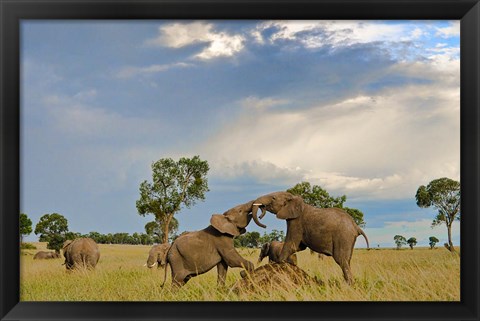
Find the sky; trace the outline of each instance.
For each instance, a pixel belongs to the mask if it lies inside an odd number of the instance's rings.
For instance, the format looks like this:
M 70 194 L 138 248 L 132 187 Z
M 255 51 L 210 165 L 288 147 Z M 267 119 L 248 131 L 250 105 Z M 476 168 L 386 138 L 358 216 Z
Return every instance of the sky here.
M 430 228 L 436 211 L 417 207 L 415 197 L 418 187 L 438 178 L 460 179 L 460 21 L 318 21 L 212 20 L 72 21 L 21 20 L 21 211 L 27 214 L 35 225 L 43 214 L 59 213 L 66 217 L 71 231 L 86 233 L 144 232 L 145 224 L 153 220 L 153 216 L 141 217 L 135 207 L 141 181 L 151 181 L 151 164 L 162 158 L 178 159 L 198 155 L 210 165 L 208 176 L 209 191 L 204 201 L 178 212 L 179 231 L 199 230 L 207 226 L 212 215 L 271 192 L 285 190 L 302 181 L 321 186 L 334 196 L 347 195 L 345 206 L 362 210 L 371 247 L 394 246 L 393 235 L 416 237 L 420 246 L 428 246 L 428 236 L 436 236 L 442 243 L 447 241 L 446 225 Z M 265 230 L 251 223 L 246 231 L 286 230 L 286 222 L 270 214 L 264 217 Z M 453 243 L 459 245 L 460 222 L 453 223 Z M 365 247 L 365 241 L 360 236 L 355 246 Z M 33 233 L 25 239 L 33 242 L 38 237 Z

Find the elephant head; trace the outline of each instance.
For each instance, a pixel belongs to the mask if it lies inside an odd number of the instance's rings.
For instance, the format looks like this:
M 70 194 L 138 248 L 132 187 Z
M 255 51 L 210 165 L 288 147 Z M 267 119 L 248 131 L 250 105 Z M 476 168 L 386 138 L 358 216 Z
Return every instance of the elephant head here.
M 268 242 L 264 244 L 263 245 L 260 252 L 257 264 L 260 264 L 263 259 L 268 255 L 270 248 L 270 243 Z
M 166 243 L 162 244 L 161 244 L 153 246 L 150 251 L 148 256 L 147 263 L 144 265 L 149 268 L 153 268 L 157 263 L 160 268 L 160 266 L 164 266 L 166 263 L 166 256 L 168 251 L 170 247 L 170 244 Z
M 254 219 L 257 217 L 257 212 L 260 207 L 262 213 L 260 219 L 266 214 L 266 211 L 276 214 L 277 218 L 282 219 L 293 219 L 298 217 L 303 211 L 304 202 L 302 198 L 294 195 L 288 192 L 281 191 L 268 194 L 260 197 L 255 200 L 252 207 L 252 215 Z
M 252 218 L 252 207 L 254 202 L 251 201 L 246 203 L 238 205 L 230 209 L 223 213 L 223 215 L 217 214 L 212 215 L 210 223 L 213 227 L 222 233 L 226 233 L 233 236 L 237 236 L 246 232 L 245 227 L 248 225 Z M 260 226 L 265 227 L 264 225 L 260 223 L 256 217 L 253 217 L 254 221 Z

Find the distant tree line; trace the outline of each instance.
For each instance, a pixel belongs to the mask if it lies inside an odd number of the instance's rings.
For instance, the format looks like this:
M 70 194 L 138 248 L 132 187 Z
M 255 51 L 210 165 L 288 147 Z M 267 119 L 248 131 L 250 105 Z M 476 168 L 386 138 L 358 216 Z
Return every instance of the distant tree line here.
M 274 229 L 272 232 L 267 234 L 266 232 L 261 236 L 259 232 L 254 231 L 252 232 L 248 232 L 235 238 L 234 241 L 234 246 L 239 247 L 256 248 L 260 247 L 264 244 L 274 241 L 285 241 L 285 236 L 284 231 L 279 231 Z

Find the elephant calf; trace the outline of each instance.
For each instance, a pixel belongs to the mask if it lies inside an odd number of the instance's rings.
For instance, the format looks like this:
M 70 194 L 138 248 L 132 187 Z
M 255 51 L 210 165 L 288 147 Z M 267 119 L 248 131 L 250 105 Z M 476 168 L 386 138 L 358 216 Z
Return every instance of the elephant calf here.
M 167 253 L 171 246 L 172 245 L 168 243 L 164 243 L 162 244 L 154 245 L 149 252 L 149 254 L 146 265 L 149 268 L 153 268 L 158 263 L 157 267 L 165 266 Z
M 179 286 L 184 285 L 190 278 L 207 272 L 217 265 L 218 276 L 217 283 L 220 286 L 224 286 L 228 267 L 242 267 L 250 271 L 254 271 L 254 264 L 246 260 L 238 253 L 234 247 L 233 237 L 245 233 L 245 228 L 252 218 L 251 211 L 253 202 L 249 202 L 237 206 L 225 212 L 223 215 L 217 214 L 212 215 L 209 226 L 205 229 L 184 234 L 178 237 L 173 243 L 167 254 L 166 264 L 170 264 L 172 272 L 172 285 Z M 165 282 L 167 269 L 165 269 L 165 273 L 163 285 Z
M 259 265 L 263 259 L 268 256 L 269 258 L 269 263 L 276 262 L 276 263 L 280 263 L 281 262 L 279 258 L 284 244 L 284 242 L 274 241 L 272 241 L 272 242 L 264 244 L 261 249 L 258 261 Z M 294 253 L 285 261 L 294 265 L 297 265 L 297 257 L 295 253 Z
M 63 247 L 63 251 L 65 259 L 65 265 L 67 270 L 71 270 L 77 268 L 83 268 L 94 269 L 100 257 L 100 252 L 98 246 L 93 239 L 89 238 L 77 238 L 79 239 L 65 241 Z
M 39 259 L 51 259 L 60 258 L 60 254 L 56 252 L 44 251 L 40 251 L 36 253 L 33 258 L 34 260 Z

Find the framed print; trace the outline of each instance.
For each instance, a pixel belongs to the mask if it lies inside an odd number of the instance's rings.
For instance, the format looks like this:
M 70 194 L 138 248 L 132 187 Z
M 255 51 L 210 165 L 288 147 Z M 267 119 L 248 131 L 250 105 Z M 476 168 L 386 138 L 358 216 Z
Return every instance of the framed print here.
M 407 319 L 478 320 L 479 262 L 479 35 L 479 3 L 473 0 L 371 1 L 165 1 L 25 1 L 1 0 L 1 55 L 2 69 L 0 122 L 1 286 L 0 315 L 2 320 L 64 319 L 169 320 L 211 319 L 240 320 L 311 320 Z

